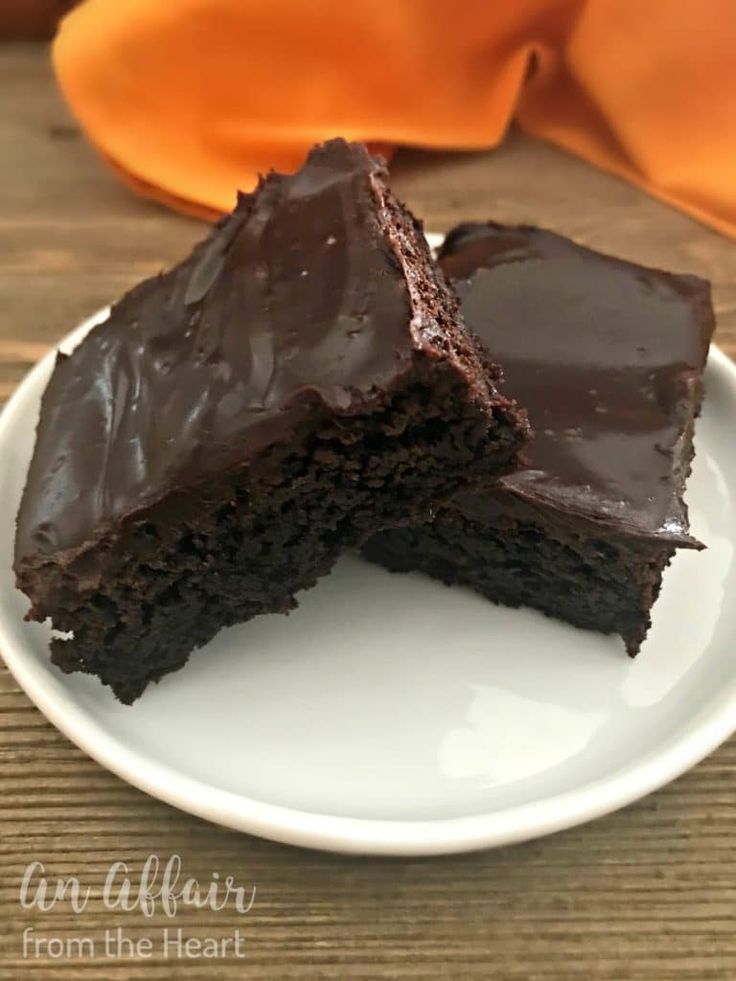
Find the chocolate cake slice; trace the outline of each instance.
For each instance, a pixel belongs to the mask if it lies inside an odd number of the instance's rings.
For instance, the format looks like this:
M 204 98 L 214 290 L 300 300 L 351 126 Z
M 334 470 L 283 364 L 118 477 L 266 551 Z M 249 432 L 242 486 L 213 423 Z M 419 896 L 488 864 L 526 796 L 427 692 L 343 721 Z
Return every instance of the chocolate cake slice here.
M 493 387 L 496 373 L 462 325 L 456 297 L 436 271 L 417 223 L 390 193 L 383 167 L 361 147 L 337 139 L 314 149 L 302 170 L 292 177 L 270 173 L 181 265 L 132 289 L 71 354 L 59 354 L 42 402 L 35 449 L 17 521 L 15 568 L 18 586 L 31 598 L 30 620 L 52 619 L 53 628 L 70 635 L 52 641 L 52 661 L 64 670 L 96 674 L 125 703 L 137 698 L 148 683 L 179 667 L 223 626 L 295 606 L 294 594 L 328 571 L 339 553 L 382 527 L 425 519 L 428 507 L 471 478 L 511 470 L 527 428 L 523 415 Z
M 458 288 L 466 320 L 502 362 L 509 392 L 527 408 L 534 435 L 525 452 L 525 467 L 475 492 L 459 492 L 431 523 L 417 529 L 395 529 L 376 536 L 366 546 L 365 555 L 395 571 L 419 569 L 447 582 L 465 583 L 493 601 L 513 606 L 527 605 L 581 627 L 621 635 L 631 656 L 637 653 L 650 625 L 650 610 L 659 592 L 663 571 L 677 548 L 702 548 L 690 535 L 683 493 L 693 454 L 693 427 L 703 393 L 702 375 L 714 322 L 708 283 L 693 276 L 675 275 L 601 255 L 542 229 L 491 224 L 461 224 L 446 238 L 439 263 Z

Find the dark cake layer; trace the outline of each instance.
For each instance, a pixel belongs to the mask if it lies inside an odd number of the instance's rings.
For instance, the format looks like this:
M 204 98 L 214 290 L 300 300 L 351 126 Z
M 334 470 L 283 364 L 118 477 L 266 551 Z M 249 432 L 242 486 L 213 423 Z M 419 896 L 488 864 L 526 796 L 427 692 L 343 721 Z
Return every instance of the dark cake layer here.
M 125 702 L 136 698 L 148 682 L 183 664 L 192 649 L 207 641 L 221 626 L 294 607 L 294 593 L 327 572 L 342 548 L 358 545 L 377 528 L 423 519 L 426 509 L 471 479 L 511 470 L 527 428 L 522 414 L 493 387 L 497 369 L 488 362 L 459 320 L 456 299 L 434 267 L 417 223 L 388 192 L 383 167 L 360 146 L 334 141 L 314 150 L 302 170 L 291 178 L 271 173 L 182 264 L 132 290 L 69 356 L 60 355 L 43 399 L 36 445 L 18 518 L 15 565 L 18 584 L 32 599 L 30 615 L 74 636 L 53 641 L 53 659 L 61 668 L 96 673 Z
M 468 585 L 489 600 L 513 607 L 528 606 L 582 628 L 620 635 L 632 656 L 637 652 L 650 625 L 650 609 L 660 590 L 662 573 L 676 550 L 672 544 L 655 540 L 646 541 L 599 528 L 596 523 L 570 514 L 557 522 L 547 510 L 500 489 L 487 492 L 483 519 L 474 519 L 459 508 L 441 507 L 433 524 L 414 528 L 395 528 L 372 537 L 363 548 L 365 556 L 394 572 L 421 571 L 448 584 Z M 498 509 L 494 518 L 490 513 L 493 496 Z
M 697 278 L 648 269 L 590 251 L 549 232 L 528 227 L 508 228 L 491 223 L 460 226 L 447 236 L 439 262 L 457 288 L 466 320 L 502 361 L 508 389 L 528 410 L 535 435 L 525 450 L 525 466 L 481 490 L 459 492 L 448 506 L 439 509 L 434 525 L 386 532 L 367 543 L 364 554 L 394 570 L 420 569 L 448 582 L 463 582 L 491 599 L 514 606 L 529 605 L 583 627 L 621 634 L 631 654 L 637 652 L 649 626 L 649 611 L 659 591 L 662 573 L 677 547 L 701 547 L 690 535 L 683 493 L 693 452 L 693 426 L 702 398 L 702 373 L 714 324 L 708 284 Z

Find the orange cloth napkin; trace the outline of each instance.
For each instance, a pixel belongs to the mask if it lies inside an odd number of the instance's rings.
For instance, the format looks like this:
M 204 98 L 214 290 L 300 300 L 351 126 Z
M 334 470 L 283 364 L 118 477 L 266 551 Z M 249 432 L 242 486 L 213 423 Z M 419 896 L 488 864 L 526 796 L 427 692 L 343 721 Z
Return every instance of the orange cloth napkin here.
M 310 144 L 338 134 L 388 148 L 402 143 L 427 148 L 475 149 L 495 146 L 514 117 L 524 130 L 565 147 L 604 169 L 623 176 L 727 234 L 736 235 L 736 5 L 733 0 L 87 0 L 64 20 L 52 52 L 62 90 L 93 143 L 137 190 L 185 210 L 211 214 L 231 208 L 237 188 L 251 187 L 259 171 L 297 169 Z

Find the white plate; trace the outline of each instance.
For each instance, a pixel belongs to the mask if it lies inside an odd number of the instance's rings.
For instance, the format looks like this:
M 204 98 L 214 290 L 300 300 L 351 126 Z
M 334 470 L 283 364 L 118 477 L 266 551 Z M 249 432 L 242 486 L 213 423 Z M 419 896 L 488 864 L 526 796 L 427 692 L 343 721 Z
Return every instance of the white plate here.
M 736 584 L 734 567 L 736 462 L 732 441 L 736 417 L 736 367 L 713 348 L 707 373 L 707 399 L 697 430 L 697 459 L 688 491 L 694 533 L 709 545 L 707 553 L 679 553 L 667 575 L 650 634 L 637 661 L 628 659 L 619 640 L 577 630 L 534 613 L 497 608 L 463 588 L 448 589 L 419 575 L 393 576 L 354 557 L 344 558 L 334 573 L 304 595 L 296 614 L 261 618 L 223 632 L 179 671 L 152 688 L 132 707 L 121 706 L 94 678 L 61 675 L 47 660 L 48 626 L 23 623 L 27 601 L 13 586 L 11 563 L 14 519 L 31 451 L 40 395 L 53 365 L 48 355 L 26 378 L 0 417 L 0 648 L 11 671 L 36 705 L 65 734 L 101 764 L 148 793 L 215 822 L 281 841 L 342 851 L 407 855 L 455 852 L 523 840 L 577 824 L 624 805 L 664 784 L 700 760 L 736 728 Z M 66 351 L 83 336 L 87 323 L 64 342 Z

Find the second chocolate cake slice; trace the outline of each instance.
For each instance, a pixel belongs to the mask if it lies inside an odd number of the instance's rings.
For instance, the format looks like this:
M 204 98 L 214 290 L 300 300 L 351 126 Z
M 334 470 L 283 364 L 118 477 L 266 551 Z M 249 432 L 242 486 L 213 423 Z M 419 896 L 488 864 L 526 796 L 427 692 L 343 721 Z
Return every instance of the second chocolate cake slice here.
M 442 269 L 457 285 L 466 321 L 501 359 L 509 391 L 528 409 L 534 435 L 525 452 L 527 466 L 479 491 L 460 493 L 424 528 L 387 531 L 367 544 L 365 554 L 395 571 L 419 569 L 446 581 L 467 584 L 491 600 L 514 606 L 527 605 L 584 628 L 620 634 L 632 656 L 637 652 L 647 632 L 664 569 L 678 548 L 701 548 L 690 535 L 683 493 L 693 453 L 693 426 L 702 398 L 702 375 L 714 322 L 708 283 L 693 276 L 668 274 L 599 254 L 552 233 L 530 227 L 505 227 L 491 223 L 459 226 L 446 239 L 440 258 Z
M 138 697 L 148 683 L 179 667 L 222 627 L 263 613 L 287 611 L 295 605 L 294 595 L 329 570 L 340 551 L 383 527 L 424 518 L 427 508 L 468 480 L 512 470 L 527 427 L 523 415 L 493 387 L 496 372 L 461 325 L 457 301 L 433 265 L 419 226 L 387 190 L 385 169 L 360 146 L 336 140 L 314 150 L 299 174 L 267 176 L 183 263 L 133 289 L 70 355 L 60 354 L 44 395 L 34 453 L 18 517 L 15 565 L 18 585 L 32 600 L 30 616 L 68 634 L 52 641 L 52 660 L 63 670 L 96 674 L 125 703 Z

